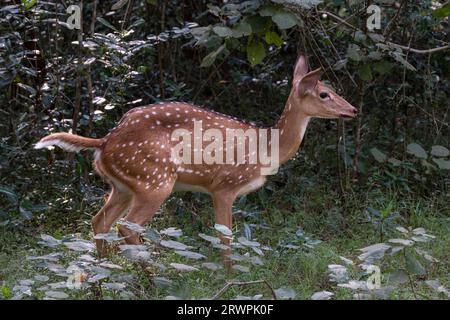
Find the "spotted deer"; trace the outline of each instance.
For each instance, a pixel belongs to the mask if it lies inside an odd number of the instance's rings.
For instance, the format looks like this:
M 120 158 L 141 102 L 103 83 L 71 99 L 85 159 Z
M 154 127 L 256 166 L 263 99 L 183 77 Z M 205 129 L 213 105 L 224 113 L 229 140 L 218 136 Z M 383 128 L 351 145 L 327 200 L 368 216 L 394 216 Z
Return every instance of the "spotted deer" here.
M 201 121 L 203 131 L 214 129 L 216 134 L 225 134 L 229 129 L 262 131 L 263 128 L 229 116 L 182 102 L 168 102 L 132 109 L 126 113 L 115 128 L 103 138 L 97 139 L 83 137 L 67 133 L 57 133 L 44 137 L 35 145 L 36 149 L 52 146 L 58 146 L 68 151 L 79 151 L 85 149 L 95 149 L 94 165 L 97 172 L 108 181 L 112 190 L 106 203 L 92 219 L 92 226 L 95 234 L 108 232 L 115 221 L 125 215 L 125 221 L 140 225 L 149 222 L 163 202 L 174 190 L 200 191 L 212 196 L 216 223 L 232 229 L 232 205 L 236 198 L 256 190 L 264 185 L 266 177 L 261 171 L 266 164 L 248 162 L 251 156 L 249 148 L 244 150 L 244 163 L 210 163 L 185 163 L 172 154 L 178 142 L 173 140 L 173 133 L 177 130 L 183 130 L 188 134 L 193 134 L 195 123 Z M 292 87 L 282 115 L 274 125 L 268 140 L 269 145 L 274 141 L 276 132 L 279 142 L 278 148 L 272 148 L 271 152 L 278 152 L 280 165 L 284 163 L 294 156 L 302 141 L 308 124 L 311 118 L 354 118 L 358 111 L 349 103 L 318 80 L 322 74 L 320 68 L 309 72 L 305 57 L 300 55 L 295 66 Z M 138 233 L 128 228 L 126 224 L 120 224 L 119 232 L 128 244 L 138 244 L 140 240 Z M 106 243 L 102 240 L 96 240 L 99 258 L 106 254 Z M 225 142 L 219 142 L 221 147 L 213 152 L 221 152 L 238 144 L 237 139 L 231 146 Z M 202 152 L 207 149 L 208 142 L 203 140 L 198 149 Z M 225 244 L 230 245 L 230 237 L 220 237 Z M 257 135 L 257 146 L 262 145 L 261 137 Z M 187 151 L 193 154 L 198 150 Z

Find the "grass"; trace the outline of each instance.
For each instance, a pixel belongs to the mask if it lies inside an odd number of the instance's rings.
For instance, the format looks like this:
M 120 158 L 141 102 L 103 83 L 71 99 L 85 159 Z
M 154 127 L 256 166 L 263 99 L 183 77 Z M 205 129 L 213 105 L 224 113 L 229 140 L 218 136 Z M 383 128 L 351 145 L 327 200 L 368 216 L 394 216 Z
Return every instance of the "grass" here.
M 110 260 L 125 267 L 126 272 L 134 277 L 131 290 L 140 299 L 162 299 L 169 295 L 185 298 L 206 298 L 214 296 L 229 280 L 247 281 L 264 279 L 275 289 L 284 287 L 294 289 L 297 299 L 309 299 L 314 292 L 325 290 L 335 292 L 334 299 L 352 299 L 352 293 L 348 289 L 338 288 L 328 280 L 327 270 L 328 264 L 341 264 L 340 255 L 357 261 L 356 257 L 361 253 L 356 249 L 380 242 L 380 228 L 368 220 L 365 208 L 369 205 L 382 209 L 384 205 L 392 213 L 399 212 L 391 226 L 399 225 L 424 228 L 437 238 L 423 247 L 440 262 L 427 266 L 427 275 L 414 278 L 413 289 L 406 283 L 391 293 L 390 299 L 414 299 L 443 298 L 425 284 L 423 280 L 438 279 L 446 288 L 450 287 L 450 266 L 448 255 L 450 247 L 450 222 L 447 199 L 443 196 L 427 199 L 401 196 L 394 193 L 377 191 L 354 193 L 344 203 L 331 186 L 323 184 L 314 184 L 310 187 L 299 191 L 289 184 L 283 188 L 274 188 L 275 180 L 265 188 L 236 203 L 234 234 L 241 236 L 244 224 L 253 225 L 251 238 L 278 250 L 265 254 L 264 266 L 251 266 L 251 272 L 227 274 L 223 271 L 211 271 L 207 269 L 189 273 L 180 273 L 169 269 L 163 272 L 155 267 L 146 268 L 127 261 L 122 257 L 112 254 Z M 0 285 L 10 292 L 18 280 L 26 279 L 38 272 L 25 260 L 25 256 L 49 252 L 37 245 L 39 233 L 45 233 L 58 237 L 71 232 L 78 232 L 87 237 L 91 237 L 86 209 L 95 213 L 94 207 L 99 205 L 98 201 L 93 205 L 83 203 L 73 203 L 75 213 L 62 217 L 57 205 L 38 218 L 40 225 L 36 225 L 36 221 L 15 227 L 5 226 L 0 231 Z M 164 206 L 161 213 L 155 217 L 152 226 L 158 230 L 171 226 L 183 229 L 182 243 L 192 243 L 199 232 L 207 233 L 213 224 L 213 212 L 208 198 L 201 195 L 192 194 L 172 197 Z M 262 294 L 265 298 L 271 298 L 270 292 L 264 284 L 230 287 L 221 298 Z M 281 248 L 279 244 L 292 242 L 296 231 L 301 227 L 307 236 L 322 242 L 311 249 L 304 246 L 299 250 Z M 173 253 L 157 255 L 158 262 L 167 265 L 171 262 L 192 264 L 192 262 Z M 118 298 L 113 292 L 101 295 L 92 290 L 78 293 L 76 299 Z M 207 256 L 209 260 L 220 262 L 220 256 L 217 250 L 204 245 L 199 248 L 199 252 Z M 170 288 L 161 288 L 151 283 L 152 276 L 164 276 L 174 281 Z M 382 269 L 391 270 L 402 265 L 402 260 L 385 262 Z M 386 239 L 399 236 L 388 225 L 383 233 Z

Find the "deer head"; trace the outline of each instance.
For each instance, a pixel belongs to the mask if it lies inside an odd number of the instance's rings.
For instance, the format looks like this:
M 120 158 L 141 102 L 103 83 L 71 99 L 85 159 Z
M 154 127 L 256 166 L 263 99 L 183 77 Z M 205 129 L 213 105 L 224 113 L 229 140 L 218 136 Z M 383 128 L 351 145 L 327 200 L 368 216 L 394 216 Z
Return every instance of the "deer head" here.
M 291 103 L 306 115 L 311 117 L 324 118 L 354 118 L 357 114 L 357 109 L 331 89 L 319 81 L 321 74 L 321 68 L 308 72 L 308 65 L 305 57 L 302 54 L 298 59 L 295 67 L 293 83 L 291 91 Z

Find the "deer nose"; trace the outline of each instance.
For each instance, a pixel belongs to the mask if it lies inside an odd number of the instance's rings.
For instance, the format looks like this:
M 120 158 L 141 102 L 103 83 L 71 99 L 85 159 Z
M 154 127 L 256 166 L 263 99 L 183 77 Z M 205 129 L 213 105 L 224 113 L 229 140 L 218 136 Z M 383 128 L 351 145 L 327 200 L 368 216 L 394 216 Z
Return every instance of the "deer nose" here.
M 353 107 L 353 111 L 352 109 L 354 115 L 356 116 L 358 113 L 358 109 L 354 108 Z

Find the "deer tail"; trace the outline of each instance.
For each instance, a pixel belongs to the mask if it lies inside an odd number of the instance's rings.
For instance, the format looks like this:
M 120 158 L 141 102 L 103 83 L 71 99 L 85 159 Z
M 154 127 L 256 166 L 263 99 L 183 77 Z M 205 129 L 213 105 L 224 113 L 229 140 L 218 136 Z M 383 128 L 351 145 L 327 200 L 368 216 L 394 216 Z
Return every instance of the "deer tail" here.
M 72 134 L 66 133 L 56 133 L 47 136 L 41 139 L 34 147 L 36 149 L 40 149 L 45 148 L 49 146 L 58 146 L 63 149 L 70 152 L 77 152 L 84 149 L 94 149 L 98 150 L 102 147 L 104 143 L 104 139 L 98 139 L 88 138 Z

